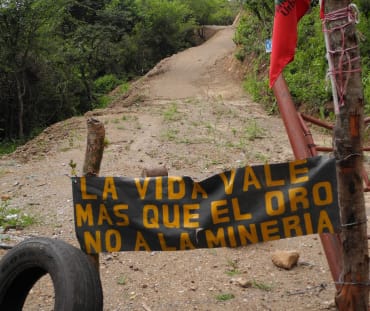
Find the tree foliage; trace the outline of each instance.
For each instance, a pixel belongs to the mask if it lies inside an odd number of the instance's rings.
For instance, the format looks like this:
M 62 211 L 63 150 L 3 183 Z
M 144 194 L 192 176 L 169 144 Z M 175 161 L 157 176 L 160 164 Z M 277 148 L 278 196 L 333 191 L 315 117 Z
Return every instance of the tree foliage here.
M 128 81 L 152 68 L 159 60 L 192 45 L 194 32 L 197 26 L 203 23 L 222 23 L 232 20 L 235 10 L 234 1 L 220 0 L 187 1 L 175 0 L 0 0 L 0 142 L 31 136 L 50 124 L 74 115 L 83 113 L 97 106 L 103 90 L 108 91 L 118 83 Z
M 298 32 L 298 42 L 294 61 L 285 68 L 284 73 L 294 100 L 299 105 L 304 105 L 305 109 L 324 115 L 328 113 L 326 104 L 332 101 L 330 86 L 326 78 L 327 68 L 325 45 L 319 15 L 319 8 L 316 3 L 311 12 L 305 15 L 299 23 Z M 245 86 L 255 99 L 264 103 L 269 110 L 273 110 L 274 97 L 268 87 L 268 76 L 269 54 L 265 52 L 265 40 L 271 38 L 272 34 L 273 14 L 273 2 L 266 0 L 242 0 L 245 11 L 237 30 L 234 40 L 239 46 L 237 53 L 237 58 L 250 64 L 245 80 Z M 368 0 L 353 1 L 358 5 L 360 12 L 360 22 L 357 26 L 360 42 L 360 47 L 362 58 L 362 65 L 363 83 L 365 98 L 365 112 L 370 113 L 370 8 Z

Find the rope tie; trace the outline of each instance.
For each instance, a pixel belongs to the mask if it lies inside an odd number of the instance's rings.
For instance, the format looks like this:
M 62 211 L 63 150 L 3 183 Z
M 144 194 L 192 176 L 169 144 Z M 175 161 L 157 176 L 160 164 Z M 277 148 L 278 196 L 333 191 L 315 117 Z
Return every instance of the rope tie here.
M 339 31 L 341 35 L 341 46 L 335 50 L 331 49 L 329 42 L 328 53 L 332 57 L 335 55 L 339 55 L 337 67 L 328 71 L 328 75 L 332 76 L 334 81 L 338 96 L 338 107 L 335 107 L 335 111 L 338 112 L 340 107 L 345 105 L 344 98 L 347 92 L 347 87 L 351 74 L 357 72 L 361 72 L 361 69 L 359 65 L 355 66 L 354 63 L 359 64 L 360 58 L 359 56 L 351 58 L 351 52 L 358 48 L 358 44 L 352 47 L 346 48 L 345 33 L 345 29 L 349 26 L 359 23 L 359 10 L 355 4 L 351 4 L 348 6 L 325 14 L 323 20 L 323 32 L 330 34 Z M 327 28 L 327 24 L 339 20 L 345 20 L 343 24 L 335 26 L 329 29 Z

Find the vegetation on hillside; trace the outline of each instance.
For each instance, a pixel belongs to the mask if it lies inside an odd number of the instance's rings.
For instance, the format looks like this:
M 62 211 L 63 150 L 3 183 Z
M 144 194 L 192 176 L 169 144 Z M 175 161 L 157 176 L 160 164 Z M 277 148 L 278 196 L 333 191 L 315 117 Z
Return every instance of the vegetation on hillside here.
M 275 2 L 267 0 L 78 0 L 0 0 L 0 153 L 14 150 L 14 142 L 23 141 L 35 135 L 48 125 L 95 108 L 107 106 L 112 98 L 105 95 L 120 84 L 119 92 L 126 92 L 131 80 L 146 73 L 161 59 L 193 45 L 195 32 L 205 24 L 231 24 L 241 4 L 245 11 L 235 36 L 235 41 L 239 47 L 236 57 L 249 65 L 244 85 L 257 101 L 264 103 L 271 112 L 275 110 L 274 99 L 268 85 L 269 54 L 265 53 L 265 40 L 271 37 Z M 302 104 L 308 109 L 323 113 L 327 103 L 331 101 L 330 83 L 326 81 L 327 68 L 324 43 L 317 5 L 299 23 L 299 40 L 295 60 L 283 71 L 297 105 Z M 361 20 L 358 29 L 361 46 L 363 81 L 366 104 L 366 113 L 370 113 L 370 6 L 368 0 L 356 0 L 361 12 Z
M 323 116 L 331 112 L 326 109 L 331 101 L 331 93 L 330 84 L 327 78 L 327 66 L 325 46 L 318 6 L 316 0 L 316 5 L 312 8 L 311 12 L 305 15 L 299 23 L 298 32 L 298 42 L 294 61 L 285 68 L 284 73 L 293 98 L 298 106 L 303 105 L 305 109 Z M 238 28 L 234 40 L 239 46 L 236 56 L 239 60 L 246 62 L 248 70 L 244 82 L 245 87 L 255 100 L 263 103 L 268 110 L 272 112 L 276 110 L 275 100 L 268 86 L 268 74 L 270 54 L 265 52 L 265 40 L 271 38 L 272 34 L 274 3 L 268 0 L 253 0 L 244 2 L 245 11 Z M 353 1 L 358 5 L 360 12 L 360 22 L 357 26 L 362 60 L 362 73 L 365 98 L 365 112 L 370 114 L 370 6 L 368 0 Z
M 239 7 L 238 1 L 217 0 L 45 0 L 0 0 L 0 145 L 11 148 L 9 142 L 26 139 L 35 135 L 48 125 L 72 116 L 109 103 L 109 98 L 103 95 L 122 83 L 122 93 L 127 89 L 127 82 L 151 69 L 159 60 L 194 44 L 194 31 L 203 24 L 218 24 L 231 23 Z

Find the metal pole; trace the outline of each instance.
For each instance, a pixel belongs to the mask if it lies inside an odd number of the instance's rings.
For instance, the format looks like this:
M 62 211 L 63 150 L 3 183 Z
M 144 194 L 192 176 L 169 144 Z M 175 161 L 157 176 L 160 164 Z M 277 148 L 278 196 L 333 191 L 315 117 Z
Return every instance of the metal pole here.
M 280 112 L 295 158 L 300 159 L 311 157 L 317 155 L 317 152 L 315 148 L 310 148 L 309 144 L 303 130 L 301 122 L 292 99 L 286 82 L 282 74 L 279 75 L 272 89 L 277 100 Z M 336 282 L 339 278 L 342 269 L 341 244 L 337 235 L 331 234 L 319 234 L 332 276 Z

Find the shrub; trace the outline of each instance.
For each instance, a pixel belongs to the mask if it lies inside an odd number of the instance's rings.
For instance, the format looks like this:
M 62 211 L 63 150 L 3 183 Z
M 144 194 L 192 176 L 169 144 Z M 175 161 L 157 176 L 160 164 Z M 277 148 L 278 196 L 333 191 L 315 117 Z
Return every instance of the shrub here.
M 100 94 L 98 95 L 105 94 L 111 91 L 117 86 L 123 82 L 114 75 L 112 74 L 108 74 L 101 77 L 100 77 L 94 81 L 94 89 L 95 93 Z

